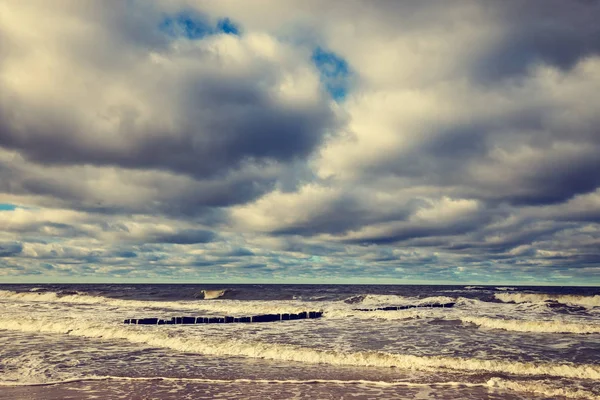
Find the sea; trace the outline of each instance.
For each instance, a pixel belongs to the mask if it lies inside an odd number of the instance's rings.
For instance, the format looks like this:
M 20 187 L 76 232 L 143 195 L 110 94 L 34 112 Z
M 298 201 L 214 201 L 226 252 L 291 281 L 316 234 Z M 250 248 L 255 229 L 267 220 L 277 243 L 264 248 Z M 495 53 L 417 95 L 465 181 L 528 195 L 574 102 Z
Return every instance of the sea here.
M 600 399 L 600 287 L 450 286 L 396 285 L 120 284 L 4 284 L 0 286 L 0 399 L 429 399 Z M 183 317 L 214 323 L 179 324 Z M 149 318 L 163 321 L 149 324 L 125 323 Z M 264 322 L 260 315 L 281 315 L 280 319 Z M 314 317 L 291 319 L 284 316 L 304 314 Z

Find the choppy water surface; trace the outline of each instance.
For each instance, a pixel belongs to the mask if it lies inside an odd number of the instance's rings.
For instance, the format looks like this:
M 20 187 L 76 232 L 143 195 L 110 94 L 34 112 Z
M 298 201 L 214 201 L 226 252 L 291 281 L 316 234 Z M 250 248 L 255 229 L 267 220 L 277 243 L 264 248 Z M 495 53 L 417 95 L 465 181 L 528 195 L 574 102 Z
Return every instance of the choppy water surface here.
M 226 398 L 300 398 L 523 399 L 600 398 L 600 288 L 435 286 L 260 285 L 0 285 L 0 398 Z M 323 310 L 323 318 L 262 323 L 182 325 L 124 325 L 124 318 L 170 318 L 176 316 L 241 316 Z M 380 307 L 416 305 L 411 309 L 384 311 Z M 431 308 L 427 305 L 454 303 L 453 308 Z

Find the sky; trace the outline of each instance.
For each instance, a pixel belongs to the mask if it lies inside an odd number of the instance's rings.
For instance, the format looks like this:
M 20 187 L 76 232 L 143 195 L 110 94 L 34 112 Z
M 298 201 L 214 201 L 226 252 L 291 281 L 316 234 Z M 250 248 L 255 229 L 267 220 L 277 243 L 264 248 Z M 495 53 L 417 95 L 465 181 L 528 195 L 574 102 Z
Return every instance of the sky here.
M 593 0 L 420 1 L 334 0 L 204 0 L 1 0 L 0 5 L 0 282 L 202 282 L 511 284 L 534 285 L 600 285 L 600 2 Z

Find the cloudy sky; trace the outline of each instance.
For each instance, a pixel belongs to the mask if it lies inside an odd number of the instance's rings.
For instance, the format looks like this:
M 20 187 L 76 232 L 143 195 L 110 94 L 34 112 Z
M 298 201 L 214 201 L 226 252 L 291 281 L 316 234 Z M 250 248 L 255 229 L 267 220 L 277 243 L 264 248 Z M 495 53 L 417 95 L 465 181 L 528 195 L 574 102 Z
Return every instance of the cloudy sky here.
M 206 0 L 1 0 L 0 5 L 0 282 L 272 282 L 600 284 L 600 2 L 593 0 L 418 1 Z

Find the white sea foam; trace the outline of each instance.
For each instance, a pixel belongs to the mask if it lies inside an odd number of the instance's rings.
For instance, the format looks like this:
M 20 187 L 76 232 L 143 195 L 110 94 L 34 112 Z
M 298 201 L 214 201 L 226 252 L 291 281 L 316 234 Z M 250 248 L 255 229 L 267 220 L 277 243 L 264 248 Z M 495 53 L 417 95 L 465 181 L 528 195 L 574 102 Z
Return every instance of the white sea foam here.
M 589 296 L 569 295 L 532 294 L 530 293 L 496 293 L 495 298 L 503 302 L 526 303 L 540 303 L 548 301 L 555 301 L 563 304 L 575 306 L 581 306 L 589 308 L 596 307 L 600 307 L 600 295 Z
M 98 296 L 90 296 L 82 293 L 72 294 L 62 294 L 55 292 L 42 292 L 38 291 L 20 292 L 5 290 L 0 290 L 0 299 L 5 299 L 27 301 L 50 302 L 73 303 L 83 303 L 94 304 L 106 301 L 106 298 Z
M 444 296 L 438 296 L 423 298 L 411 297 L 407 297 L 399 295 L 384 295 L 366 294 L 360 303 L 364 305 L 382 306 L 385 305 L 424 305 L 446 303 L 454 302 L 455 298 Z
M 556 398 L 560 397 L 574 399 L 599 400 L 600 396 L 597 395 L 587 390 L 574 388 L 565 388 L 559 383 L 538 380 L 534 381 L 513 381 L 497 378 L 492 378 L 486 383 L 489 387 L 526 393 L 530 393 L 538 395 L 542 395 L 548 398 Z
M 210 302 L 200 300 L 180 301 L 152 301 L 128 300 L 81 294 L 61 295 L 55 292 L 19 292 L 0 290 L 0 299 L 33 302 L 79 304 L 94 304 L 134 309 L 149 309 L 186 310 L 195 312 L 220 313 L 231 315 L 246 315 L 276 313 L 296 313 L 304 311 L 309 311 L 306 304 L 299 301 L 280 301 L 276 302 L 266 301 L 241 301 L 216 299 Z M 312 308 L 320 306 L 315 302 Z
M 518 290 L 518 288 L 512 287 L 497 287 L 494 289 L 501 291 L 511 291 Z
M 112 325 L 76 320 L 61 320 L 24 318 L 14 319 L 0 318 L 0 325 L 2 329 L 26 332 L 36 332 L 61 333 L 84 337 L 108 339 L 123 339 L 134 343 L 138 343 L 185 352 L 216 356 L 238 356 L 318 364 L 389 367 L 418 370 L 433 371 L 446 370 L 453 371 L 488 372 L 529 376 L 545 375 L 549 376 L 581 379 L 600 380 L 600 365 L 580 364 L 537 363 L 438 356 L 420 356 L 368 351 L 352 352 L 340 352 L 328 350 L 321 350 L 291 345 L 206 337 L 199 341 L 197 337 L 174 336 L 170 330 L 151 327 L 123 325 Z
M 463 288 L 469 290 L 486 289 L 485 287 L 481 286 L 466 286 Z
M 600 333 L 600 324 L 571 323 L 559 320 L 527 320 L 505 319 L 498 319 L 481 317 L 461 316 L 460 319 L 465 323 L 471 323 L 479 326 L 483 328 L 494 329 L 498 329 L 517 332 L 553 333 L 587 334 Z
M 431 317 L 431 314 L 437 312 L 436 315 L 441 312 L 442 308 L 428 309 L 412 309 L 392 311 L 383 311 L 379 310 L 369 311 L 368 312 L 350 309 L 339 309 L 331 308 L 324 311 L 323 317 L 327 319 L 350 319 L 348 318 L 366 320 L 370 319 L 393 320 L 407 320 Z
M 282 384 L 305 385 L 323 384 L 326 385 L 359 385 L 383 387 L 430 387 L 435 386 L 440 387 L 445 386 L 454 387 L 458 386 L 471 387 L 475 387 L 490 386 L 486 383 L 456 382 L 454 381 L 425 383 L 405 381 L 380 381 L 358 380 L 316 379 L 301 380 L 295 379 L 250 379 L 246 378 L 228 379 L 194 378 L 153 376 L 149 377 L 100 376 L 84 376 L 86 377 L 71 378 L 62 380 L 46 381 L 36 383 L 16 382 L 4 382 L 0 381 L 0 386 L 45 386 L 77 382 L 94 381 L 163 381 L 193 383 L 216 384 Z
M 37 382 L 23 382 L 0 381 L 0 386 L 44 386 L 64 384 L 79 382 L 106 381 L 147 381 L 154 382 L 158 381 L 190 383 L 214 385 L 227 384 L 239 384 L 243 385 L 252 384 L 285 385 L 355 385 L 386 388 L 395 387 L 427 387 L 431 388 L 450 387 L 486 387 L 495 389 L 515 391 L 523 393 L 529 393 L 551 397 L 561 397 L 575 399 L 600 400 L 599 396 L 587 390 L 565 388 L 556 383 L 541 380 L 529 381 L 511 381 L 499 378 L 491 378 L 486 383 L 450 381 L 424 383 L 420 382 L 400 381 L 341 380 L 331 379 L 312 379 L 308 380 L 282 379 L 247 379 L 243 378 L 235 379 L 188 378 L 180 377 L 165 377 L 161 376 L 143 377 L 101 376 L 83 376 L 85 377 L 70 378 L 58 380 L 44 380 Z
M 456 301 L 454 309 L 458 311 L 467 312 L 471 315 L 496 316 L 499 314 L 506 315 L 515 315 L 512 313 L 518 313 L 521 315 L 527 315 L 536 318 L 542 313 L 547 313 L 548 309 L 546 303 L 522 303 L 518 304 L 506 303 L 488 302 L 477 299 L 460 297 Z
M 3 372 L 0 376 L 0 385 L 4 385 L 19 384 L 28 385 L 47 382 L 59 378 L 64 379 L 67 375 L 69 378 L 73 377 L 58 370 L 54 364 L 48 362 L 39 354 L 32 352 L 13 357 L 6 357 L 2 359 L 0 364 L 3 368 Z M 72 359 L 67 362 L 73 365 L 77 365 L 78 361 Z
M 227 289 L 223 289 L 221 290 L 203 290 L 201 291 L 202 297 L 206 300 L 219 298 L 225 295 L 229 290 Z

